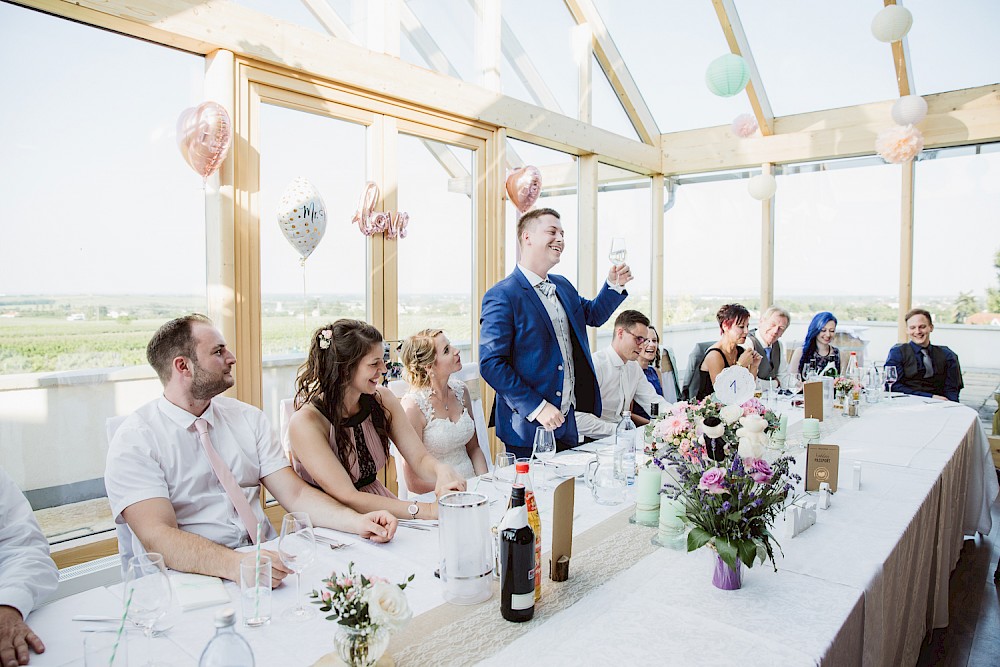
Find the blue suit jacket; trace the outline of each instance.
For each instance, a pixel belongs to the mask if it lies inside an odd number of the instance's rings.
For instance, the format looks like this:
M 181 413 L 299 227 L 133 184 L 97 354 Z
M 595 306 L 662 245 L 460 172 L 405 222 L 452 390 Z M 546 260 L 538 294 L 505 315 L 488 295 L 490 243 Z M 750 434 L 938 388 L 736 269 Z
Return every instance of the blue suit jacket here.
M 482 302 L 479 359 L 481 375 L 498 394 L 494 409 L 497 436 L 510 448 L 519 448 L 518 454 L 530 454 L 538 422 L 526 420 L 528 416 L 543 400 L 560 407 L 563 381 L 563 362 L 553 325 L 539 294 L 516 266 L 514 271 L 487 292 Z M 582 298 L 567 278 L 549 273 L 548 279 L 555 284 L 558 296 L 570 323 L 574 349 L 575 391 L 577 409 L 599 415 L 601 411 L 600 393 L 589 348 L 586 326 L 601 326 L 625 299 L 626 293 L 619 294 L 605 284 L 593 301 Z M 578 445 L 574 414 L 572 410 L 561 428 L 554 431 L 560 450 Z

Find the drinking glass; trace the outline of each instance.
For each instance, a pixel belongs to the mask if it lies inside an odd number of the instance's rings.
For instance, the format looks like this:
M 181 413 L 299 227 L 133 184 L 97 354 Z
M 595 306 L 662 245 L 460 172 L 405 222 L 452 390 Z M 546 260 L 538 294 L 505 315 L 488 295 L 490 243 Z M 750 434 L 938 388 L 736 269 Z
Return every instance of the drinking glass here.
M 536 430 L 534 438 L 533 456 L 542 462 L 542 471 L 540 489 L 544 490 L 548 490 L 549 486 L 547 482 L 546 467 L 548 462 L 555 456 L 556 450 L 556 445 L 553 432 L 540 426 Z
M 279 555 L 284 565 L 296 575 L 296 598 L 298 602 L 297 607 L 286 609 L 281 618 L 294 622 L 302 622 L 312 619 L 316 612 L 302 604 L 300 585 L 301 572 L 308 567 L 316 557 L 316 542 L 312 524 L 308 514 L 304 512 L 292 512 L 284 515 L 278 545 Z
M 886 365 L 884 367 L 885 382 L 889 384 L 889 398 L 892 399 L 892 386 L 898 379 L 898 374 L 896 366 Z
M 142 629 L 146 637 L 146 653 L 149 658 L 143 667 L 169 667 L 169 663 L 153 660 L 152 641 L 153 628 L 156 622 L 166 614 L 170 607 L 172 595 L 170 580 L 161 554 L 149 552 L 129 558 L 125 576 L 123 592 L 127 619 Z
M 613 265 L 620 266 L 625 263 L 627 255 L 627 251 L 624 237 L 613 237 L 611 243 L 609 254 L 609 259 Z M 616 280 L 616 286 L 618 283 L 616 278 Z
M 496 454 L 493 472 L 493 485 L 496 490 L 505 495 L 509 490 L 514 480 L 516 472 L 515 471 L 516 458 L 514 454 L 505 452 Z

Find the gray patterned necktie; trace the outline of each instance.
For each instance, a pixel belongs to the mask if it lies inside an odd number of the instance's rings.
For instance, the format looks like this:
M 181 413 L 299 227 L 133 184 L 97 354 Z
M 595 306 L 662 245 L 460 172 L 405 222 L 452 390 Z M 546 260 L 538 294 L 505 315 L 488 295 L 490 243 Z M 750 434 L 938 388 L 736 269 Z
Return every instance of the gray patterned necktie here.
M 929 348 L 922 348 L 921 353 L 922 351 L 924 366 L 924 378 L 931 378 L 934 374 L 934 369 L 929 352 Z
M 546 279 L 540 282 L 537 287 L 546 297 L 552 300 L 555 294 L 556 286 L 550 281 Z

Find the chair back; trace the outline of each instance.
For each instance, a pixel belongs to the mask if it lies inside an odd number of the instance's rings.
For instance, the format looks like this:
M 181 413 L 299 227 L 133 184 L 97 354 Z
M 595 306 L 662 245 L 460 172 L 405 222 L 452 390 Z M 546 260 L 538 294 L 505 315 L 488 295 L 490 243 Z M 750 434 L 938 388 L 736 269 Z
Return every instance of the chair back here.
M 403 500 L 409 500 L 410 494 L 406 482 L 405 472 L 404 468 L 405 464 L 403 457 L 399 452 L 394 443 L 390 442 L 390 450 L 391 460 L 394 462 L 396 475 L 396 483 L 397 487 L 396 492 L 397 497 Z
M 664 399 L 669 403 L 674 403 L 678 401 L 682 395 L 679 381 L 679 377 L 676 360 L 672 348 L 665 346 L 661 348 L 661 380 L 664 393 Z M 663 370 L 668 365 L 669 369 Z
M 708 341 L 706 342 L 697 343 L 690 353 L 688 360 L 688 368 L 685 382 L 682 391 L 682 396 L 689 400 L 695 400 L 701 387 L 700 367 L 708 350 L 716 341 Z
M 291 462 L 291 453 L 288 435 L 289 422 L 294 412 L 294 399 L 281 399 L 279 406 L 279 438 L 284 451 Z
M 115 531 L 118 544 L 118 548 L 121 564 L 122 578 L 125 576 L 129 559 L 133 556 L 133 535 L 127 524 L 122 519 L 120 523 L 116 520 L 115 527 Z M 106 436 L 109 447 L 118 429 L 127 417 L 127 415 L 115 416 L 106 419 Z

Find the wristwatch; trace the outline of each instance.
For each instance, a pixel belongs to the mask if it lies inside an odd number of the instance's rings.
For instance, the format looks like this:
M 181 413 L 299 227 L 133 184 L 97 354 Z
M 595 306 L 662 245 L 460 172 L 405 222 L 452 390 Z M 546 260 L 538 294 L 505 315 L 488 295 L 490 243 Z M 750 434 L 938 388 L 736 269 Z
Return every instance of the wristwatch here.
M 407 508 L 407 510 L 411 516 L 411 518 L 416 519 L 419 511 L 419 508 L 416 502 L 412 502 Z

